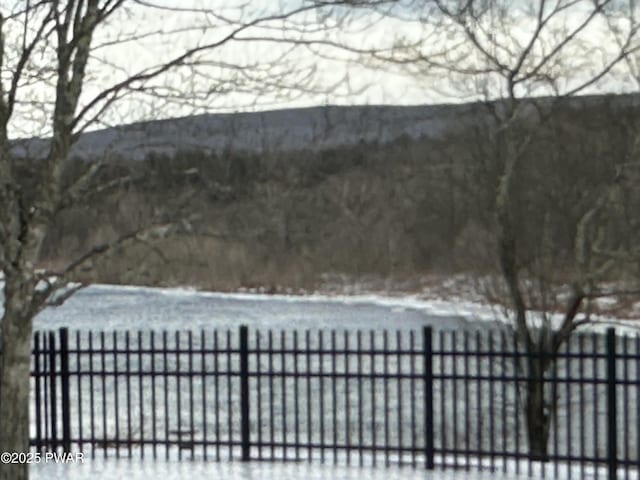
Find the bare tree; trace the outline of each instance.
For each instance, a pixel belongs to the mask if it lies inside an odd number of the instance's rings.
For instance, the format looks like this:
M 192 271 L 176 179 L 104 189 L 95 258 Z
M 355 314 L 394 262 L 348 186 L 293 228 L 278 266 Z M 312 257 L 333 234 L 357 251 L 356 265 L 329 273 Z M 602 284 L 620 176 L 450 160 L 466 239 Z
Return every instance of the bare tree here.
M 605 288 L 605 280 L 620 272 L 623 264 L 637 260 L 637 248 L 628 235 L 619 235 L 621 226 L 637 225 L 637 214 L 629 213 L 625 197 L 631 190 L 631 174 L 637 172 L 638 154 L 627 148 L 629 158 L 603 159 L 619 166 L 619 175 L 611 175 L 604 188 L 581 192 L 574 205 L 577 212 L 570 229 L 573 233 L 572 260 L 562 259 L 549 222 L 527 223 L 535 236 L 525 242 L 520 230 L 527 221 L 527 212 L 519 208 L 526 183 L 527 162 L 541 134 L 557 117 L 559 111 L 583 93 L 620 92 L 628 65 L 634 67 L 639 46 L 637 8 L 634 2 L 606 0 L 591 1 L 569 0 L 522 2 L 495 0 L 425 0 L 398 2 L 391 12 L 394 18 L 406 24 L 405 33 L 397 38 L 393 52 L 364 56 L 375 65 L 394 65 L 406 73 L 423 78 L 427 88 L 449 98 L 478 101 L 485 110 L 491 161 L 498 167 L 493 200 L 496 257 L 516 336 L 529 354 L 525 367 L 528 379 L 525 386 L 526 420 L 530 453 L 535 458 L 546 458 L 550 427 L 556 400 L 555 392 L 546 390 L 544 377 L 553 365 L 560 347 L 579 326 L 590 321 L 590 302 L 602 294 L 621 293 Z M 559 321 L 553 321 L 554 304 L 561 295 L 555 280 L 560 269 L 557 260 L 564 266 L 569 263 L 572 278 L 568 288 L 563 287 L 564 300 Z M 555 194 L 561 197 L 576 189 L 576 185 L 566 184 L 557 186 Z M 635 216 L 632 222 L 624 222 L 625 215 Z
M 38 261 L 53 218 L 57 211 L 82 199 L 100 170 L 99 163 L 93 164 L 71 184 L 63 184 L 64 167 L 74 144 L 84 130 L 123 121 L 198 112 L 214 107 L 262 105 L 318 91 L 315 64 L 302 48 L 305 37 L 317 38 L 325 28 L 324 20 L 341 2 L 274 3 L 253 8 L 251 2 L 233 2 L 211 7 L 211 2 L 157 2 L 153 0 L 19 0 L 0 2 L 0 268 L 3 274 L 4 306 L 1 325 L 0 404 L 0 451 L 26 452 L 29 447 L 29 375 L 33 318 L 46 306 L 61 304 L 83 285 L 68 283 L 81 266 L 127 242 L 152 244 L 154 239 L 170 234 L 175 218 L 159 218 L 111 242 L 96 246 L 56 272 L 38 270 Z M 14 141 L 18 136 L 49 135 L 33 160 L 37 174 L 27 189 L 25 177 L 18 174 L 18 166 L 27 161 Z M 4 464 L 0 466 L 0 479 L 27 479 L 29 466 Z

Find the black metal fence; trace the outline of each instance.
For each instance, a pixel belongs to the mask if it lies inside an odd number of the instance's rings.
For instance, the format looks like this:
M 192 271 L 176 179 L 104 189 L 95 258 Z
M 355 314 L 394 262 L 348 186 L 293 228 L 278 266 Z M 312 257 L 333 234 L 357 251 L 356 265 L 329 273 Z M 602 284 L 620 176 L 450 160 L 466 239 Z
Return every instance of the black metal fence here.
M 216 459 L 319 461 L 363 465 L 409 464 L 413 467 L 495 471 L 526 475 L 572 478 L 637 478 L 640 455 L 640 337 L 616 336 L 614 332 L 574 335 L 542 378 L 533 379 L 525 361 L 530 358 L 507 331 L 366 331 L 255 331 L 241 326 L 237 331 L 187 332 L 69 332 L 65 330 L 35 333 L 32 380 L 32 443 L 36 449 L 89 450 L 91 455 L 139 456 Z M 526 386 L 533 380 L 543 382 L 549 401 L 545 411 L 552 416 L 545 462 L 530 454 L 525 418 Z

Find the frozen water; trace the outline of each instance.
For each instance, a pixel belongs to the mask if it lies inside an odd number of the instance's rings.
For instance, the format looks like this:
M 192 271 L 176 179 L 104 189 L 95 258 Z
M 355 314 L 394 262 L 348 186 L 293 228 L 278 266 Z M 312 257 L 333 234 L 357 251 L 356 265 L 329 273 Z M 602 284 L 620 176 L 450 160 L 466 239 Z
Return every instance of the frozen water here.
M 424 300 L 414 296 L 390 297 L 375 295 L 332 296 L 322 295 L 301 296 L 203 292 L 186 288 L 159 288 L 128 286 L 93 285 L 75 295 L 62 306 L 45 310 L 35 320 L 35 329 L 54 329 L 65 326 L 73 330 L 190 330 L 235 328 L 241 324 L 260 329 L 361 329 L 368 330 L 419 329 L 426 325 L 447 330 L 499 328 L 504 326 L 507 319 L 490 306 L 463 300 Z M 582 328 L 600 332 L 613 324 L 619 333 L 638 333 L 638 322 L 607 318 L 593 318 L 601 322 Z M 535 313 L 531 313 L 531 323 L 536 325 Z M 562 318 L 558 314 L 554 320 Z
M 50 329 L 66 326 L 73 330 L 189 330 L 235 328 L 241 324 L 256 328 L 291 329 L 323 329 L 418 329 L 426 325 L 432 325 L 437 328 L 458 329 L 473 325 L 471 319 L 484 315 L 484 321 L 488 320 L 487 313 L 451 304 L 427 302 L 410 299 L 387 299 L 371 296 L 349 297 L 264 295 L 248 294 L 230 294 L 203 292 L 187 289 L 168 289 L 95 285 L 81 291 L 60 307 L 43 311 L 35 320 L 35 329 Z
M 74 330 L 163 330 L 236 329 L 239 324 L 246 324 L 253 328 L 294 329 L 313 329 L 326 328 L 376 330 L 389 329 L 418 329 L 425 325 L 445 329 L 478 328 L 492 318 L 489 310 L 479 305 L 421 301 L 415 298 L 384 298 L 372 296 L 346 297 L 311 296 L 301 297 L 208 293 L 185 289 L 159 289 L 139 287 L 120 287 L 97 285 L 82 291 L 62 307 L 45 311 L 36 320 L 36 329 L 67 326 Z M 183 462 L 145 459 L 92 459 L 87 458 L 82 465 L 41 464 L 32 466 L 32 478 L 72 479 L 89 477 L 104 478 L 128 477 L 145 478 L 161 475 L 166 478 L 229 478 L 233 479 L 274 478 L 353 478 L 392 479 L 396 478 L 457 479 L 475 480 L 529 478 L 515 475 L 445 471 L 430 474 L 421 469 L 401 468 L 364 468 L 299 464 L 250 463 L 187 461 Z M 577 472 L 570 466 L 572 473 L 546 473 L 546 478 L 596 478 L 588 472 Z M 637 472 L 633 471 L 631 478 L 637 479 Z M 511 473 L 518 470 L 507 468 Z

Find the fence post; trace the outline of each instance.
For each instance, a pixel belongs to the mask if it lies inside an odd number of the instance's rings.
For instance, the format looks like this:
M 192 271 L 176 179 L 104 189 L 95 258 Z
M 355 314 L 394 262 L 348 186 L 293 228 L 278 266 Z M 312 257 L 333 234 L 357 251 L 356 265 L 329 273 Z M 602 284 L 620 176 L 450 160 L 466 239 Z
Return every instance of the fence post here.
M 246 325 L 240 326 L 240 378 L 241 418 L 241 449 L 242 451 L 241 460 L 246 462 L 250 460 L 250 430 L 249 407 L 249 383 L 248 360 L 248 329 Z
M 425 467 L 429 470 L 434 470 L 434 444 L 433 440 L 434 436 L 433 407 L 433 381 L 432 336 L 432 327 L 423 327 L 423 334 L 424 378 L 424 409 L 425 431 Z
M 49 450 L 52 451 L 56 451 L 58 446 L 57 433 L 57 410 L 56 367 L 56 348 L 55 335 L 53 331 L 48 331 L 48 343 L 47 345 L 49 361 L 49 388 L 50 410 L 50 427 Z
M 61 390 L 61 405 L 62 427 L 62 447 L 64 452 L 69 453 L 71 449 L 70 442 L 71 437 L 70 418 L 70 397 L 69 374 L 69 359 L 68 336 L 68 328 L 59 328 L 60 348 L 60 368 Z
M 41 386 L 40 346 L 40 332 L 34 332 L 34 347 L 33 351 L 34 363 L 35 398 L 35 411 L 36 431 L 35 446 L 37 451 L 41 452 L 43 447 L 42 436 L 42 408 L 41 399 L 42 395 Z
M 617 475 L 617 409 L 616 386 L 616 340 L 614 328 L 608 328 L 606 335 L 607 373 L 607 454 L 608 476 L 608 480 L 615 480 Z

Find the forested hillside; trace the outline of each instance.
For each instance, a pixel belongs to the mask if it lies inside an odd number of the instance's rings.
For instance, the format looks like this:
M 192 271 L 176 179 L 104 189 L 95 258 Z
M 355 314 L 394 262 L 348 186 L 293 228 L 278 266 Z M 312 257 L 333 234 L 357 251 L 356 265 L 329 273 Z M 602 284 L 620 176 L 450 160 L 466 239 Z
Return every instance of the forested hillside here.
M 484 104 L 433 108 L 446 121 L 436 130 L 419 134 L 407 124 L 407 133 L 399 136 L 397 119 L 387 119 L 394 135 L 386 135 L 384 111 L 372 109 L 369 113 L 382 133 L 332 142 L 329 122 L 321 143 L 271 145 L 267 148 L 189 148 L 188 130 L 175 132 L 182 142 L 167 153 L 147 151 L 142 160 L 138 150 L 122 151 L 105 162 L 80 201 L 58 212 L 40 262 L 52 268 L 67 262 L 81 252 L 166 221 L 172 233 L 157 240 L 138 235 L 79 275 L 101 282 L 184 285 L 215 289 L 265 286 L 269 288 L 314 288 L 326 274 L 344 273 L 354 277 L 366 275 L 402 277 L 434 273 L 488 273 L 496 269 L 494 205 L 501 167 L 499 135 Z M 580 268 L 578 233 L 589 228 L 591 241 L 600 242 L 610 255 L 620 242 L 640 244 L 640 199 L 638 157 L 640 108 L 635 97 L 584 97 L 558 103 L 539 103 L 522 122 L 523 151 L 517 178 L 517 193 L 510 208 L 517 221 L 518 255 L 522 267 L 537 265 L 536 272 L 548 271 L 555 281 L 565 281 Z M 68 186 L 99 160 L 83 154 L 67 165 Z M 638 275 L 638 259 L 632 259 L 606 273 L 614 280 Z M 34 163 L 23 160 L 26 174 L 31 174 Z M 177 210 L 182 221 L 173 222 Z

